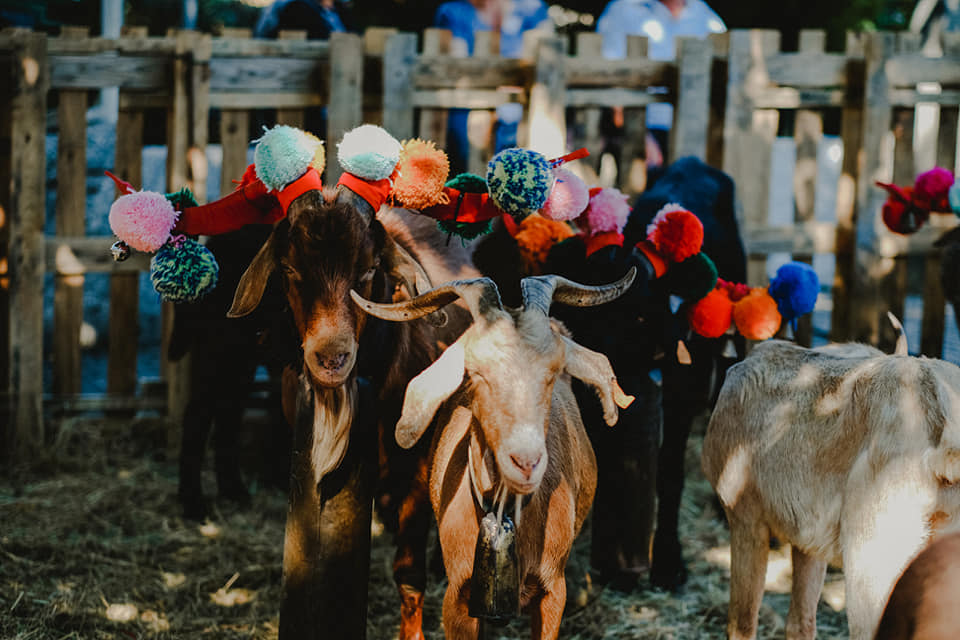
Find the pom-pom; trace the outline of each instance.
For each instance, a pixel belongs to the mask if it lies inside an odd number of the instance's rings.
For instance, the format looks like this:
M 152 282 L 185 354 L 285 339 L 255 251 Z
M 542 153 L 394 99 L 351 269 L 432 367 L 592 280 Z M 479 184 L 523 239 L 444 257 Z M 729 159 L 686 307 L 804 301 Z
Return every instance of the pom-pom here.
M 716 287 L 718 273 L 715 264 L 705 253 L 700 252 L 682 262 L 671 264 L 666 273 L 661 279 L 662 284 L 669 293 L 679 296 L 688 302 L 692 302 L 703 298 Z
M 116 236 L 133 248 L 145 252 L 152 252 L 157 250 L 169 239 L 171 231 L 177 221 L 179 215 L 170 201 L 161 193 L 142 191 L 120 196 L 111 206 L 108 218 L 111 229 Z
M 350 173 L 360 178 L 374 181 L 389 178 L 393 173 L 399 161 L 402 147 L 399 141 L 378 125 L 364 124 L 346 133 L 338 144 L 338 159 L 341 166 Z
M 818 277 L 815 271 L 810 265 L 799 262 L 787 262 L 778 269 L 768 288 L 769 295 L 776 301 L 779 312 L 784 320 L 789 321 L 813 311 L 816 303 L 820 285 Z
M 716 338 L 722 336 L 729 328 L 733 320 L 733 304 L 726 289 L 717 287 L 691 306 L 688 313 L 688 320 L 691 328 L 695 333 L 708 338 Z
M 487 193 L 487 184 L 485 178 L 469 173 L 461 173 L 448 181 L 445 186 L 467 193 Z
M 621 233 L 630 214 L 630 208 L 627 201 L 629 197 L 615 188 L 595 188 L 590 190 L 590 198 L 587 208 L 580 217 L 578 221 L 589 235 L 610 231 Z
M 675 262 L 681 262 L 698 253 L 702 247 L 704 232 L 702 223 L 693 213 L 676 204 L 668 204 L 661 209 L 647 228 L 648 239 L 653 243 L 658 252 L 667 258 Z
M 750 287 L 746 284 L 723 280 L 718 278 L 717 285 L 718 287 L 722 287 L 726 290 L 731 301 L 736 302 L 738 301 L 750 293 Z
M 562 168 L 554 168 L 555 183 L 541 211 L 541 215 L 546 218 L 558 221 L 572 220 L 581 214 L 587 206 L 590 200 L 589 191 L 583 180 L 569 170 Z
M 514 236 L 523 259 L 533 272 L 539 273 L 553 245 L 575 235 L 571 228 L 563 222 L 548 219 L 538 215 L 528 217 L 520 223 L 520 228 Z
M 553 185 L 554 179 L 553 172 L 548 160 L 541 154 L 532 150 L 516 148 L 507 148 L 498 153 L 488 162 L 487 182 L 490 195 L 497 207 L 515 218 L 519 221 L 543 207 Z
M 960 182 L 955 182 L 948 191 L 948 199 L 950 207 L 956 215 L 960 216 Z
M 925 223 L 929 216 L 929 210 L 916 208 L 911 200 L 912 192 L 912 187 L 904 187 L 900 196 L 892 193 L 885 202 L 882 208 L 882 218 L 886 226 L 893 232 L 906 235 L 916 232 Z M 902 196 L 907 197 L 905 201 Z
M 314 136 L 300 129 L 286 125 L 278 125 L 266 131 L 259 140 L 254 152 L 254 162 L 257 176 L 269 190 L 280 190 L 303 175 L 315 160 L 318 148 L 322 148 L 322 143 Z
M 754 288 L 748 295 L 736 303 L 733 308 L 733 319 L 738 331 L 747 338 L 751 340 L 765 340 L 774 336 L 781 325 L 781 317 L 776 302 L 764 288 Z
M 399 174 L 394 182 L 393 191 L 394 198 L 401 206 L 413 209 L 422 209 L 439 204 L 446 204 L 449 200 L 443 188 L 449 172 L 449 161 L 445 152 L 436 148 L 435 143 L 418 139 L 413 139 L 404 142 L 400 157 Z
M 174 241 L 166 244 L 151 258 L 150 275 L 154 288 L 164 300 L 174 302 L 193 302 L 203 297 L 216 286 L 219 270 L 218 265 L 211 251 L 197 241 L 184 237 L 179 237 Z
M 955 179 L 952 172 L 940 167 L 936 167 L 920 174 L 916 179 L 913 191 L 913 200 L 916 207 L 923 210 L 945 212 L 949 210 L 948 193 L 950 188 L 954 183 Z
M 456 235 L 466 240 L 470 240 L 490 232 L 492 224 L 492 220 L 490 219 L 477 222 L 464 222 L 450 219 L 452 220 L 439 220 L 437 223 L 439 230 L 444 233 Z

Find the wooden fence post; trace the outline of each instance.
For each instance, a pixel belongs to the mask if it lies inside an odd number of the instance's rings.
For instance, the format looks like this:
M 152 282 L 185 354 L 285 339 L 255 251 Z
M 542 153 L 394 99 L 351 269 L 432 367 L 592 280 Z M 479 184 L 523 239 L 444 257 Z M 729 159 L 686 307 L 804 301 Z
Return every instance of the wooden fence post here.
M 617 185 L 623 193 L 634 194 L 641 192 L 646 188 L 646 154 L 645 139 L 647 134 L 646 119 L 647 108 L 642 106 L 634 107 L 625 106 L 624 110 L 623 137 L 618 164 Z M 649 42 L 645 36 L 628 35 L 627 40 L 627 59 L 645 58 L 648 56 Z M 663 153 L 668 156 L 669 150 L 664 148 Z M 669 162 L 669 158 L 665 157 L 665 162 Z
M 529 111 L 529 138 L 528 147 L 542 153 L 548 157 L 557 157 L 565 153 L 566 139 L 565 116 L 566 92 L 564 40 L 557 37 L 549 37 L 538 40 L 533 84 L 531 89 Z
M 333 33 L 330 40 L 329 93 L 327 128 L 327 148 L 332 150 L 346 132 L 362 123 L 363 85 L 364 58 L 362 38 L 358 35 L 341 33 Z M 336 184 L 342 172 L 335 153 L 328 153 L 327 157 L 326 180 L 327 184 Z
M 446 148 L 447 138 L 446 134 L 448 118 L 448 109 L 424 107 L 420 109 L 418 132 L 420 138 L 433 141 L 437 144 L 438 148 Z M 449 55 L 451 51 L 452 34 L 448 29 L 429 28 L 424 30 L 422 52 L 423 56 Z
M 670 139 L 670 159 L 674 160 L 686 156 L 695 156 L 702 160 L 706 161 L 710 100 L 712 45 L 708 40 L 696 38 L 682 38 L 678 40 L 676 96 L 676 103 L 673 119 L 674 124 Z
M 9 399 L 13 402 L 6 441 L 9 460 L 28 461 L 44 444 L 44 428 L 42 408 L 43 374 L 43 289 L 45 265 L 44 253 L 46 96 L 49 84 L 46 35 L 14 28 L 3 35 L 11 50 L 11 82 L 4 94 L 9 95 L 11 130 L 9 205 L 6 214 L 9 228 L 8 271 L 10 280 L 9 357 Z
M 413 33 L 396 33 L 388 37 L 384 51 L 383 74 L 383 127 L 396 138 L 400 140 L 412 138 L 414 134 L 413 127 L 414 114 L 413 99 L 414 88 L 412 84 L 413 67 L 417 58 L 417 35 Z

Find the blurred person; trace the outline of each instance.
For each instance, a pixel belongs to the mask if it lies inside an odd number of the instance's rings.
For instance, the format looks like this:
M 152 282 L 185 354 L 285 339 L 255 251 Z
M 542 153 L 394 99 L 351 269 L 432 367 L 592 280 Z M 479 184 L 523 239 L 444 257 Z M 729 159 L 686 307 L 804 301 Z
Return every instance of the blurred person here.
M 254 30 L 254 36 L 262 38 L 276 38 L 280 30 L 297 30 L 306 31 L 308 39 L 328 39 L 333 32 L 343 32 L 347 30 L 341 16 L 345 3 L 328 0 L 277 0 L 263 9 Z
M 656 60 L 673 60 L 676 55 L 676 38 L 686 36 L 704 38 L 713 33 L 721 33 L 727 30 L 722 19 L 702 0 L 610 0 L 597 21 L 597 32 L 603 36 L 603 52 L 605 57 L 613 59 L 625 58 L 627 35 L 642 35 L 648 37 L 648 58 Z M 662 165 L 673 117 L 673 106 L 665 103 L 655 103 L 648 106 L 646 112 L 647 137 L 646 142 L 647 163 L 649 167 Z M 622 108 L 615 108 L 612 115 L 613 135 L 622 128 L 623 120 Z
M 534 30 L 553 31 L 553 25 L 549 17 L 546 4 L 541 0 L 451 0 L 440 5 L 435 13 L 434 26 L 450 30 L 452 34 L 451 55 L 465 57 L 474 54 L 474 32 L 479 31 L 498 31 L 500 35 L 500 55 L 509 58 L 519 58 L 523 52 L 523 33 Z M 455 175 L 466 170 L 469 142 L 467 132 L 468 109 L 451 109 L 448 116 L 447 139 L 447 151 L 451 164 L 451 174 Z M 495 151 L 517 145 L 517 130 L 523 111 L 522 104 L 508 103 L 497 108 L 497 120 L 495 126 Z
M 922 52 L 926 55 L 934 57 L 943 56 L 943 33 L 951 31 L 960 31 L 960 0 L 918 0 L 910 19 L 909 32 L 920 34 L 922 41 Z

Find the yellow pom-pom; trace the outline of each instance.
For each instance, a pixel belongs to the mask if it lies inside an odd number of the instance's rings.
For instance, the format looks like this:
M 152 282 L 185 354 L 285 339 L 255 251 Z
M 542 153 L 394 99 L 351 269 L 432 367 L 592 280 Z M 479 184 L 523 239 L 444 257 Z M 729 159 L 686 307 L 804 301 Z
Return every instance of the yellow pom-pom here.
M 313 134 L 309 132 L 305 132 L 307 136 L 317 142 L 313 158 L 310 162 L 310 166 L 315 169 L 318 173 L 322 174 L 325 168 L 325 151 L 323 141 Z
M 437 148 L 434 142 L 417 139 L 412 139 L 404 142 L 400 153 L 399 176 L 395 179 L 392 194 L 396 203 L 404 207 L 419 210 L 439 204 L 445 204 L 450 201 L 443 189 L 449 173 L 449 161 L 445 152 Z
M 751 340 L 765 340 L 774 336 L 781 325 L 781 316 L 778 310 L 776 301 L 770 296 L 766 288 L 759 287 L 752 289 L 749 294 L 734 304 L 733 313 L 733 319 L 738 331 L 747 338 Z

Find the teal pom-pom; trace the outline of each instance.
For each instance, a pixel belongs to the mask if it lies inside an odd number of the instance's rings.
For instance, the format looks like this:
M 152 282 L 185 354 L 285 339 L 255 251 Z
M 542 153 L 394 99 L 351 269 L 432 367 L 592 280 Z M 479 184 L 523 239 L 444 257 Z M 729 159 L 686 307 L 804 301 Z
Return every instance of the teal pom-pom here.
M 711 259 L 702 251 L 681 262 L 673 264 L 661 278 L 661 284 L 670 293 L 678 296 L 688 302 L 694 302 L 703 298 L 715 288 L 718 276 L 717 268 Z
M 182 211 L 189 207 L 195 207 L 199 206 L 197 201 L 191 190 L 187 186 L 178 191 L 165 194 L 166 199 L 170 201 L 176 211 Z
M 172 302 L 193 302 L 203 297 L 215 287 L 218 279 L 219 268 L 213 253 L 197 241 L 182 237 L 163 245 L 151 260 L 150 275 L 154 288 L 164 300 Z
M 465 193 L 487 193 L 487 184 L 484 178 L 470 173 L 461 173 L 456 176 L 445 183 L 446 187 L 452 188 Z
M 488 163 L 487 182 L 490 195 L 497 207 L 510 214 L 519 221 L 542 208 L 553 186 L 554 175 L 548 160 L 541 154 L 528 149 L 508 148 L 495 155 Z
M 310 165 L 320 141 L 304 131 L 287 125 L 278 125 L 266 131 L 259 140 L 254 152 L 254 159 L 256 175 L 269 190 L 279 190 L 302 176 Z
M 462 222 L 454 220 L 440 220 L 437 224 L 439 229 L 444 233 L 457 235 L 465 240 L 470 240 L 487 233 L 491 230 L 491 220 L 487 220 L 476 222 Z
M 775 276 L 768 287 L 769 294 L 777 303 L 778 309 L 783 319 L 789 321 L 813 311 L 815 306 L 819 290 L 819 279 L 815 271 L 810 265 L 799 262 L 789 262 L 779 267 Z
M 338 160 L 343 169 L 356 176 L 368 180 L 382 180 L 390 177 L 399 162 L 402 145 L 384 129 L 376 125 L 364 124 L 346 133 L 338 144 Z
M 958 216 L 960 216 L 960 180 L 958 180 L 953 183 L 948 192 L 948 198 L 951 209 Z

